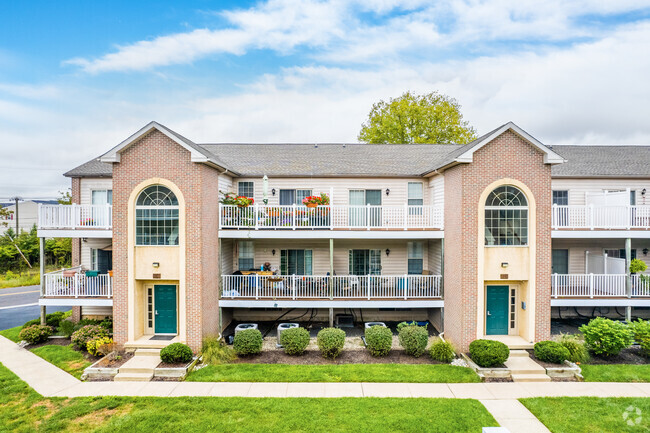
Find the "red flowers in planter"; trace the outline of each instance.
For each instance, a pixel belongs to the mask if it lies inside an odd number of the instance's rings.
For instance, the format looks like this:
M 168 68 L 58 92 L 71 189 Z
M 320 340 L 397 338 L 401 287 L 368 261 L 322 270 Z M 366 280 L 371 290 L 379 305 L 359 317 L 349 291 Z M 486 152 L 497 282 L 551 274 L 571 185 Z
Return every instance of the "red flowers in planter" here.
M 320 196 L 310 196 L 303 198 L 302 203 L 308 207 L 314 207 L 320 205 L 329 205 L 330 201 L 328 195 L 324 193 L 321 193 Z

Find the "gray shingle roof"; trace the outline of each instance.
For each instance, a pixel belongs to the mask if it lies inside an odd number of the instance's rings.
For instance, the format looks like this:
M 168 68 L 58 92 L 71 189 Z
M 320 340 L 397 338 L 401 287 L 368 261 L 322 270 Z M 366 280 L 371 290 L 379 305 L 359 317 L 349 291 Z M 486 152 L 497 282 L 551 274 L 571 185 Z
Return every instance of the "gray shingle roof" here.
M 552 177 L 650 177 L 650 146 L 640 146 L 610 145 L 606 146 L 596 145 L 587 146 L 579 145 L 553 145 L 552 149 L 565 158 L 567 162 L 552 167 Z
M 112 177 L 112 163 L 105 163 L 101 162 L 97 159 L 93 159 L 65 173 L 64 176 L 69 177 Z

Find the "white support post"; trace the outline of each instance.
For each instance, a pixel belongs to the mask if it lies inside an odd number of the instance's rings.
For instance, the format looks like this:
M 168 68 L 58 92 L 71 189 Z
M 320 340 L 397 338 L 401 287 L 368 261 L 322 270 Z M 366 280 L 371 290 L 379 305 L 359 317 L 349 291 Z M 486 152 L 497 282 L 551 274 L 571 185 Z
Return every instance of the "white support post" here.
M 589 297 L 593 299 L 594 295 L 594 274 L 592 273 L 590 274 L 589 275 Z
M 558 286 L 558 274 L 556 273 L 555 272 L 552 276 L 552 297 L 556 298 L 557 300 L 558 294 L 557 296 Z
M 255 224 L 255 230 L 259 230 L 259 220 L 258 215 L 259 217 L 259 207 L 258 203 L 255 203 L 254 206 L 254 214 L 253 216 Z
M 594 230 L 594 205 L 592 204 L 590 205 L 589 206 L 589 222 L 590 230 Z
M 367 299 L 370 300 L 371 298 L 371 292 L 370 281 L 370 277 L 371 276 L 367 275 L 364 277 L 366 278 L 367 294 Z
M 367 230 L 370 230 L 370 204 L 367 204 L 366 207 L 366 222 Z
M 258 299 L 259 299 L 260 280 L 260 278 L 259 274 L 256 274 L 255 276 L 256 280 L 255 289 L 255 298 Z
M 294 273 L 292 276 L 292 299 L 295 300 L 296 300 L 296 294 L 297 290 L 296 281 L 296 276 Z
M 71 226 L 72 230 L 75 230 L 80 223 L 79 219 L 77 216 L 77 206 L 74 202 L 71 205 Z
M 558 206 L 555 202 L 552 206 L 552 229 L 557 229 L 558 227 L 558 221 L 559 217 Z
M 75 298 L 78 298 L 79 280 L 79 273 L 75 273 L 73 279 L 74 292 Z
M 296 204 L 294 203 L 292 207 L 292 230 L 295 230 L 296 228 L 296 224 L 297 220 L 296 216 Z
M 406 201 L 404 204 L 404 230 L 407 230 L 408 228 L 408 204 Z
M 409 281 L 408 276 L 406 273 L 404 276 L 404 300 L 407 300 L 408 296 Z

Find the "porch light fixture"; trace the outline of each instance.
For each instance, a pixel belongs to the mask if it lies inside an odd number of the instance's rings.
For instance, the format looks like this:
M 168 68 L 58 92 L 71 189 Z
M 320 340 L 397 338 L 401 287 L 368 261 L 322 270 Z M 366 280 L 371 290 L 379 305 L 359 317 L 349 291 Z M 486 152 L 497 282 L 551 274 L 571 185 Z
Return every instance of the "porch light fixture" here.
M 646 188 L 643 188 L 641 192 L 641 195 L 644 196 L 645 196 L 646 192 Z
M 389 256 L 390 252 L 390 249 L 387 249 L 385 250 L 386 256 Z
M 502 268 L 507 268 L 509 265 L 509 263 L 507 262 L 502 262 L 501 265 Z
M 152 265 L 153 268 L 159 268 L 160 265 L 159 262 L 153 262 Z
M 274 188 L 272 188 L 271 192 L 274 197 L 276 193 L 276 189 Z
M 272 249 L 272 255 L 275 256 L 276 252 L 276 250 L 274 249 Z
M 386 190 L 386 195 L 388 196 L 390 194 L 390 190 L 388 187 Z
M 649 248 L 644 248 L 642 251 L 644 255 L 645 256 L 646 256 L 649 250 L 647 249 Z

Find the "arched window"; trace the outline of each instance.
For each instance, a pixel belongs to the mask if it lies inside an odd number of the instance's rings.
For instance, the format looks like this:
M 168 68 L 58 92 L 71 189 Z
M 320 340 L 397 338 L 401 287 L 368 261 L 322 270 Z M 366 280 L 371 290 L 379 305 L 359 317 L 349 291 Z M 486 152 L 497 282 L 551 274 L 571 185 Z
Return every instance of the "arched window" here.
M 491 192 L 488 197 L 485 204 L 485 245 L 508 246 L 512 245 L 519 246 L 528 245 L 528 204 L 525 196 L 518 188 L 506 185 L 498 187 Z
M 137 198 L 136 205 L 136 245 L 142 246 L 147 245 L 159 246 L 160 245 L 178 245 L 179 219 L 179 213 L 178 200 L 172 191 L 168 188 L 161 185 L 153 185 L 144 189 Z

